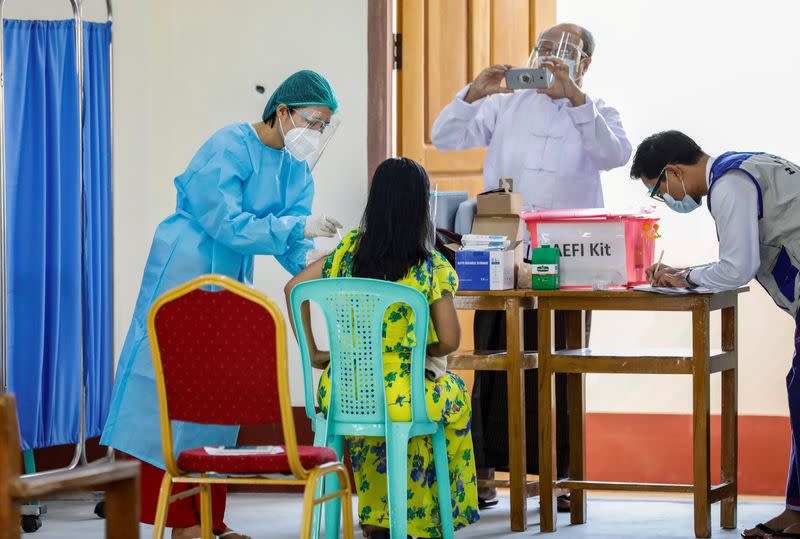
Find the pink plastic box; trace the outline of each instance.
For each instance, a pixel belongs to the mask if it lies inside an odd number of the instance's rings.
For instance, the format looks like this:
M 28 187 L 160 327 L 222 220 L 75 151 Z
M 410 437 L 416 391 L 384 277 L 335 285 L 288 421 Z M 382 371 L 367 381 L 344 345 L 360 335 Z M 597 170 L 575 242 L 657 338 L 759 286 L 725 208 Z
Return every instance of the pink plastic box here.
M 643 213 L 611 213 L 602 209 L 558 210 L 527 212 L 521 214 L 530 232 L 532 248 L 545 243 L 558 247 L 561 251 L 560 269 L 562 288 L 614 287 L 638 285 L 646 282 L 645 270 L 654 263 L 655 240 L 658 236 L 658 218 Z

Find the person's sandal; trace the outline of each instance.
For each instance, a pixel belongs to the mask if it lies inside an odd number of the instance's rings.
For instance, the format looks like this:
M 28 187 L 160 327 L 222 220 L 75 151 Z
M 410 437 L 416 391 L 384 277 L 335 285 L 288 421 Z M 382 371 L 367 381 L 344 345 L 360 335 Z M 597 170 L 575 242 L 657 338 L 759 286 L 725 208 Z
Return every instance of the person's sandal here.
M 557 501 L 556 504 L 558 513 L 569 513 L 571 510 L 571 499 L 569 495 L 562 495 L 557 497 Z
M 494 497 L 490 498 L 486 498 L 478 497 L 478 504 L 479 510 L 484 510 L 496 506 L 499 502 L 499 498 L 495 495 Z
M 219 539 L 224 539 L 224 538 L 235 534 L 244 537 L 250 537 L 246 535 L 241 533 L 234 530 L 230 530 L 215 536 Z
M 744 535 L 744 532 L 740 533 L 742 538 L 755 538 L 757 539 L 767 537 L 774 537 L 784 532 L 784 529 L 776 530 L 771 528 L 763 523 L 760 523 L 755 526 L 755 528 L 765 533 L 762 535 Z

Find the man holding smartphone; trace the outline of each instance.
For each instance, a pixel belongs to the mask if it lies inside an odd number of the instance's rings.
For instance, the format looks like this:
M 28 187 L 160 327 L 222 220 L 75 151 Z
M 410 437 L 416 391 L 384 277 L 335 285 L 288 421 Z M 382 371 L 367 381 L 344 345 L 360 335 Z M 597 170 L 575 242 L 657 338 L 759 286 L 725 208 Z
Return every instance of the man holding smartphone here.
M 544 67 L 552 74 L 549 87 L 516 91 L 503 84 L 510 65 L 494 65 L 487 68 L 470 84 L 457 93 L 453 101 L 444 108 L 434 124 L 431 135 L 432 143 L 441 151 L 488 147 L 484 167 L 484 181 L 486 189 L 497 188 L 499 178 L 512 178 L 514 190 L 522 193 L 524 210 L 543 210 L 603 207 L 600 171 L 621 167 L 629 160 L 631 149 L 617 110 L 583 92 L 583 80 L 592 60 L 595 44 L 592 33 L 575 24 L 560 24 L 542 33 L 528 63 L 528 67 Z M 493 478 L 493 469 L 508 469 L 507 392 L 504 372 L 476 371 L 473 395 L 473 433 L 479 479 Z M 502 312 L 477 312 L 475 319 L 475 349 L 491 351 L 505 349 L 505 320 Z M 566 427 L 566 375 L 556 378 L 558 476 L 568 475 L 568 437 Z M 526 401 L 527 460 L 529 473 L 538 474 L 537 399 L 527 396 Z M 526 350 L 536 350 L 537 330 L 535 310 L 524 312 L 524 342 Z M 565 317 L 556 318 L 556 346 L 563 346 L 566 338 Z M 480 489 L 481 507 L 488 507 L 497 503 L 494 489 Z M 537 370 L 528 370 L 525 379 L 525 386 L 529 392 L 537 389 Z M 559 510 L 568 510 L 568 500 L 560 499 Z

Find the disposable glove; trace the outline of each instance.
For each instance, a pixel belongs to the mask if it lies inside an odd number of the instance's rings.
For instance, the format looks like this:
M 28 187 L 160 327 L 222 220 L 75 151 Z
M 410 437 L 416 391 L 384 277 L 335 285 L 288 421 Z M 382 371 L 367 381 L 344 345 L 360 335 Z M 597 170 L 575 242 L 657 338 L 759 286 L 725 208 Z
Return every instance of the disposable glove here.
M 307 219 L 304 231 L 304 236 L 307 238 L 326 237 L 333 237 L 343 225 L 336 220 L 332 218 L 323 215 L 321 216 L 311 216 Z
M 308 251 L 306 255 L 306 266 L 309 266 L 320 259 L 326 257 L 331 254 L 332 250 L 330 249 L 313 249 Z

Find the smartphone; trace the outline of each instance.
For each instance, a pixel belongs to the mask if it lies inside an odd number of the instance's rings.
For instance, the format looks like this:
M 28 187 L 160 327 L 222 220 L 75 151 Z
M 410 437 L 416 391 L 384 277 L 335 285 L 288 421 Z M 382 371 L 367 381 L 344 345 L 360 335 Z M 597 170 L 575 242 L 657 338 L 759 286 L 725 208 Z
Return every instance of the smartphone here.
M 507 87 L 511 89 L 526 89 L 549 88 L 552 76 L 548 70 L 544 68 L 514 68 L 507 71 L 505 77 Z

